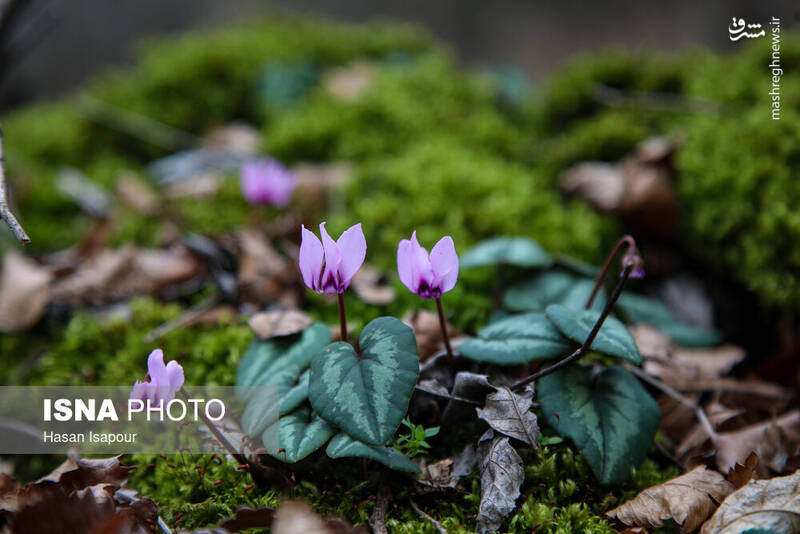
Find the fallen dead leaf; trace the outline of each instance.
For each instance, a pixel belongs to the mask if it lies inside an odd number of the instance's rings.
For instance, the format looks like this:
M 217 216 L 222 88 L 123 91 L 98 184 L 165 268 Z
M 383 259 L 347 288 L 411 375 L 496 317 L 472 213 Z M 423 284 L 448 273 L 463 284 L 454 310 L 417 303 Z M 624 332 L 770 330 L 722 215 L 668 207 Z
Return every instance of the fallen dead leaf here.
M 727 480 L 733 484 L 736 489 L 743 487 L 746 484 L 754 477 L 756 468 L 759 460 L 757 454 L 753 452 L 747 458 L 744 464 L 735 463 L 737 464 L 730 469 L 726 477 Z
M 458 482 L 458 478 L 453 475 L 453 469 L 454 463 L 452 459 L 447 458 L 434 463 L 426 465 L 422 470 L 422 475 L 416 480 L 422 485 L 438 489 L 445 489 L 454 488 Z
M 657 527 L 662 526 L 665 519 L 672 519 L 682 527 L 683 531 L 689 532 L 695 529 L 712 514 L 720 502 L 734 491 L 734 485 L 726 480 L 720 473 L 708 469 L 704 466 L 698 466 L 690 472 L 658 485 L 652 486 L 642 491 L 633 499 L 607 513 L 609 517 L 617 519 L 626 525 L 649 526 Z
M 413 329 L 416 337 L 418 348 L 418 354 L 421 361 L 425 361 L 443 350 L 443 341 L 438 314 L 425 310 L 415 310 L 403 316 L 402 321 Z M 457 334 L 449 323 L 446 323 L 447 332 L 452 340 Z
M 297 307 L 298 302 L 291 296 L 297 280 L 294 263 L 288 258 L 282 255 L 274 248 L 263 234 L 254 230 L 245 230 L 235 236 L 236 245 L 238 265 L 238 295 L 240 301 L 250 303 L 259 307 L 268 302 L 279 301 L 290 307 Z
M 369 304 L 377 306 L 384 306 L 389 304 L 395 299 L 395 290 L 385 282 L 381 273 L 367 265 L 361 267 L 352 280 L 351 286 L 360 299 Z
M 116 181 L 115 191 L 117 198 L 121 204 L 130 208 L 139 213 L 147 215 L 153 214 L 158 210 L 159 204 L 158 198 L 151 188 L 147 185 L 133 173 L 128 172 L 122 174 Z
M 494 432 L 490 429 L 479 440 L 478 445 L 481 480 L 481 499 L 477 519 L 477 528 L 478 534 L 486 534 L 494 532 L 500 527 L 507 516 L 514 510 L 516 500 L 520 494 L 520 488 L 524 479 L 524 468 L 522 460 L 518 454 L 510 444 L 508 437 L 495 436 Z
M 50 285 L 52 277 L 47 269 L 40 266 L 35 262 L 13 251 L 5 254 L 3 261 L 3 269 L 0 278 L 0 331 L 7 332 L 19 331 L 31 326 L 39 320 L 44 312 L 50 296 Z
M 533 399 L 534 390 L 532 386 L 528 386 L 522 393 L 515 393 L 507 387 L 502 387 L 487 396 L 484 408 L 476 408 L 478 417 L 488 423 L 496 432 L 519 440 L 534 448 L 538 447 L 537 439 L 539 432 L 537 417 L 531 410 Z
M 721 505 L 713 516 L 702 527 L 701 534 L 738 534 L 753 529 L 774 532 L 800 532 L 800 470 L 789 476 L 773 478 L 769 480 L 754 480 L 731 494 Z
M 705 411 L 711 425 L 715 430 L 719 429 L 720 425 L 742 414 L 745 410 L 728 408 L 720 403 L 713 402 L 705 407 Z M 702 425 L 696 422 L 677 446 L 675 450 L 676 454 L 681 456 L 696 448 L 701 446 L 708 438 Z
M 355 529 L 345 522 L 338 519 L 332 519 L 325 521 L 315 514 L 307 504 L 297 501 L 286 501 L 280 506 L 275 515 L 275 521 L 271 530 L 273 534 L 296 534 L 300 533 L 309 534 L 367 534 L 367 530 L 362 527 Z
M 248 322 L 250 326 L 259 338 L 266 340 L 274 337 L 285 336 L 299 333 L 312 324 L 313 320 L 306 314 L 298 310 L 276 310 L 256 313 L 250 318 Z
M 234 532 L 238 532 L 242 530 L 256 528 L 266 528 L 270 527 L 275 519 L 276 512 L 275 508 L 265 507 L 255 509 L 246 507 L 236 509 L 234 516 L 222 522 L 220 526 L 228 531 Z
M 732 468 L 738 463 L 744 463 L 751 453 L 755 452 L 760 460 L 759 466 L 768 467 L 779 473 L 784 469 L 789 458 L 797 454 L 800 449 L 800 410 L 794 410 L 774 419 L 746 427 L 735 431 L 717 434 L 711 441 L 716 449 L 715 461 L 719 470 L 725 472 Z M 767 474 L 762 471 L 762 475 Z

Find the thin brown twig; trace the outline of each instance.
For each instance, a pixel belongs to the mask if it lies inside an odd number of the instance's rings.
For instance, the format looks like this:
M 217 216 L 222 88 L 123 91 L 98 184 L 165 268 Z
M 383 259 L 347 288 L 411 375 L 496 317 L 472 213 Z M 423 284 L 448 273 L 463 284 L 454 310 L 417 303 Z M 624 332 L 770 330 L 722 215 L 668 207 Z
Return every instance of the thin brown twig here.
M 591 306 L 599 290 L 611 264 L 614 258 L 623 246 L 627 244 L 629 250 L 636 247 L 633 237 L 629 235 L 624 235 L 619 240 L 611 251 L 601 269 L 601 270 L 596 279 L 595 284 L 589 297 L 585 305 L 585 309 L 589 309 Z
M 709 420 L 707 415 L 700 405 L 690 399 L 676 390 L 652 376 L 643 370 L 633 365 L 625 363 L 625 367 L 637 377 L 660 390 L 675 400 L 692 409 L 708 437 L 714 438 L 717 434 Z
M 0 129 L 0 216 L 10 229 L 17 240 L 24 245 L 29 244 L 31 240 L 22 227 L 8 205 L 8 201 L 5 178 L 4 167 L 3 138 L 2 129 Z
M 409 499 L 410 505 L 413 510 L 419 515 L 423 518 L 430 522 L 437 530 L 441 534 L 447 534 L 447 530 L 443 527 L 444 526 L 432 517 L 420 509 L 413 500 Z

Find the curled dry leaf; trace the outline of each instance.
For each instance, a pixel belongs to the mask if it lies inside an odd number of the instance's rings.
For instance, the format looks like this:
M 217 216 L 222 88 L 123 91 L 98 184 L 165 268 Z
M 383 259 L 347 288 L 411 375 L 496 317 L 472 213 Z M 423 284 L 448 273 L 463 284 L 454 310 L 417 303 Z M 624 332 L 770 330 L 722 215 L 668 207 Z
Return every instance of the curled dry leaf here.
M 746 484 L 753 478 L 758 462 L 758 455 L 752 452 L 747 458 L 744 464 L 737 464 L 729 470 L 726 479 L 733 484 L 736 489 L 743 487 Z
M 633 499 L 607 513 L 609 517 L 617 519 L 626 525 L 649 526 L 662 526 L 665 519 L 672 519 L 682 527 L 684 531 L 692 531 L 705 521 L 725 498 L 734 491 L 734 485 L 726 480 L 720 473 L 708 469 L 704 466 L 699 466 L 689 472 L 662 484 L 649 487 L 641 492 Z
M 52 277 L 47 269 L 40 266 L 35 262 L 15 252 L 7 252 L 3 259 L 3 268 L 0 280 L 0 331 L 6 332 L 17 331 L 30 327 L 38 321 L 44 312 L 50 296 L 50 285 Z
M 278 301 L 289 307 L 296 307 L 298 303 L 293 289 L 297 281 L 294 263 L 288 258 L 279 253 L 270 243 L 264 235 L 257 231 L 248 230 L 240 233 L 236 236 L 236 245 L 238 265 L 238 295 L 240 301 L 260 306 L 267 302 Z
M 720 425 L 744 413 L 744 410 L 738 409 L 731 409 L 717 402 L 712 402 L 705 407 L 705 411 L 711 425 L 715 430 L 719 429 Z M 679 455 L 683 455 L 702 445 L 708 438 L 702 424 L 695 423 L 685 435 L 676 448 L 675 452 Z M 692 420 L 695 419 L 692 413 Z
M 800 470 L 789 476 L 750 482 L 730 495 L 721 505 L 711 519 L 702 526 L 701 534 L 739 534 L 752 529 L 762 532 L 800 532 Z
M 494 532 L 500 527 L 507 516 L 515 507 L 515 503 L 520 494 L 520 488 L 524 479 L 524 468 L 522 460 L 518 454 L 510 444 L 508 437 L 495 436 L 491 428 L 480 439 L 478 444 L 481 479 L 481 498 L 477 520 L 477 530 L 479 534 L 485 534 Z
M 759 456 L 761 466 L 768 467 L 779 473 L 784 469 L 789 458 L 797 454 L 800 449 L 800 410 L 794 410 L 777 418 L 730 432 L 720 433 L 711 439 L 716 451 L 716 463 L 719 470 L 724 472 L 732 468 L 738 463 L 744 463 L 750 454 L 754 452 Z
M 531 411 L 534 391 L 532 386 L 528 386 L 522 393 L 518 394 L 503 386 L 487 396 L 485 407 L 476 409 L 479 418 L 487 422 L 496 432 L 519 440 L 535 448 L 538 444 L 537 440 L 539 429 L 536 415 Z
M 447 458 L 425 466 L 422 470 L 422 474 L 417 480 L 421 485 L 436 489 L 446 489 L 455 488 L 458 481 L 458 477 L 454 475 L 454 463 L 452 459 Z
M 259 338 L 266 340 L 271 338 L 296 334 L 302 331 L 313 323 L 313 320 L 306 314 L 298 310 L 276 310 L 256 313 L 250 318 L 248 322 L 250 326 Z
M 309 534 L 368 534 L 364 527 L 354 528 L 340 519 L 331 519 L 325 521 L 315 514 L 307 504 L 297 501 L 286 501 L 277 510 L 271 532 L 275 534 L 296 534 L 300 533 Z
M 383 280 L 381 273 L 369 266 L 365 265 L 361 267 L 352 280 L 351 286 L 360 299 L 369 304 L 377 306 L 382 306 L 387 305 L 393 301 L 395 297 L 395 290 Z

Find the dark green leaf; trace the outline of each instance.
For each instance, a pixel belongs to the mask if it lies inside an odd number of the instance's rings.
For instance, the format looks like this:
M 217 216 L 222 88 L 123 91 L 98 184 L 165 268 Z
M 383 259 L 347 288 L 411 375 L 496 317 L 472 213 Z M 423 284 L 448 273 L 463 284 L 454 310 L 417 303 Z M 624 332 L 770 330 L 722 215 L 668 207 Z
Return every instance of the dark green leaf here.
M 641 363 L 642 359 L 634 340 L 623 323 L 612 317 L 607 317 L 590 348 L 595 351 L 623 358 L 637 364 Z M 567 337 L 579 343 L 584 343 L 594 325 L 601 315 L 599 311 L 589 310 L 577 312 L 560 305 L 550 305 L 546 311 L 546 315 L 561 331 Z
M 512 365 L 521 364 L 536 359 L 548 358 L 569 352 L 575 346 L 541 313 L 531 313 L 511 317 L 494 323 L 480 330 L 477 338 L 468 339 L 460 345 L 459 352 L 464 356 L 473 360 L 504 365 Z
M 592 368 L 574 365 L 538 380 L 538 397 L 544 418 L 558 433 L 571 439 L 585 457 L 602 484 L 613 484 L 625 481 L 630 475 L 633 468 L 643 460 L 652 444 L 660 419 L 660 411 L 656 402 L 634 376 L 623 368 L 616 366 L 606 368 L 594 377 Z
M 639 295 L 624 292 L 619 298 L 616 305 L 623 317 L 630 323 L 644 323 L 649 324 L 667 335 L 678 345 L 686 347 L 705 347 L 714 345 L 719 343 L 721 339 L 719 333 L 713 330 L 700 329 L 680 320 L 659 300 Z
M 277 422 L 280 448 L 276 450 L 268 450 L 267 452 L 277 459 L 289 463 L 296 463 L 322 447 L 335 432 L 335 429 L 316 414 L 306 409 L 299 409 L 283 417 Z M 265 445 L 270 443 L 275 427 L 269 427 L 264 432 L 263 441 Z
M 594 281 L 586 278 L 578 278 L 568 273 L 560 271 L 554 271 L 541 274 L 523 283 L 511 286 L 504 292 L 503 303 L 506 308 L 517 311 L 538 312 L 544 312 L 547 306 L 553 304 L 561 304 L 577 311 L 583 309 L 594 285 Z M 592 309 L 602 310 L 606 300 L 605 293 L 601 288 L 592 305 Z
M 482 266 L 504 263 L 521 267 L 542 267 L 549 266 L 552 262 L 552 257 L 537 243 L 530 239 L 522 237 L 500 237 L 483 241 L 462 255 L 459 259 L 460 267 L 465 269 Z
M 384 445 L 393 435 L 406 413 L 411 396 L 419 376 L 419 363 L 415 336 L 409 327 L 395 318 L 383 317 L 370 322 L 364 329 L 358 342 L 362 353 L 360 359 L 351 345 L 341 342 L 331 344 L 313 359 L 309 387 L 309 398 L 314 410 L 326 420 L 345 431 L 356 439 L 372 445 Z
M 420 471 L 417 465 L 400 452 L 392 448 L 380 446 L 372 446 L 356 440 L 349 436 L 345 432 L 341 432 L 334 437 L 330 442 L 326 450 L 327 455 L 331 458 L 356 457 L 361 457 L 375 460 L 395 470 L 416 473 Z

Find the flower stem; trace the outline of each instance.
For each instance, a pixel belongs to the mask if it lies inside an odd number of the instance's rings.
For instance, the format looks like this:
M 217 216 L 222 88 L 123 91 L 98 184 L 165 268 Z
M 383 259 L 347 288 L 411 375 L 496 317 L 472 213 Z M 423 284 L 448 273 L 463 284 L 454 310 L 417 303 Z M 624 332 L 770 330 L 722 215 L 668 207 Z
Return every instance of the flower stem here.
M 241 464 L 245 464 L 250 465 L 250 461 L 236 449 L 214 423 L 207 418 L 203 410 L 199 410 L 198 413 L 203 422 L 209 429 L 221 445 Z M 192 398 L 190 396 L 183 386 L 180 390 L 183 397 L 188 401 Z
M 613 308 L 622 291 L 627 280 L 634 267 L 634 264 L 628 264 L 624 268 L 620 279 L 613 291 L 601 314 L 584 342 L 577 350 L 565 358 L 548 367 L 517 382 L 511 386 L 511 390 L 519 390 L 536 380 L 552 373 L 578 360 L 588 352 L 601 327 Z
M 629 235 L 623 235 L 616 244 L 608 256 L 601 270 L 596 279 L 596 281 L 592 291 L 585 305 L 585 309 L 589 309 L 591 306 L 599 290 L 611 264 L 614 258 L 623 246 L 627 244 L 628 250 L 637 247 L 633 237 Z
M 343 293 L 338 293 L 338 307 L 340 323 L 340 333 L 341 341 L 346 342 L 348 337 L 346 321 L 346 315 L 345 308 L 344 297 Z
M 436 297 L 436 302 L 440 325 L 441 331 L 447 354 L 448 359 L 451 365 L 455 363 L 455 360 L 451 346 L 447 329 L 446 322 L 441 301 L 441 297 Z

